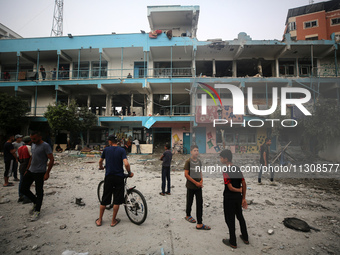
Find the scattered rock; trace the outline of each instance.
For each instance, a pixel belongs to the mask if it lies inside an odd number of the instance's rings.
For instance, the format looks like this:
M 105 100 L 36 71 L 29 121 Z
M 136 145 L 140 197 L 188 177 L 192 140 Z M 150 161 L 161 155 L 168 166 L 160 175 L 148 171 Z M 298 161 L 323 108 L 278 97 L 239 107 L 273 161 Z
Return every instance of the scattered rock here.
M 9 202 L 11 201 L 7 198 L 5 197 L 0 200 L 0 204 L 4 204 Z
M 32 250 L 37 250 L 39 248 L 38 245 L 34 245 L 32 248 Z
M 268 232 L 269 235 L 273 235 L 274 234 L 274 230 L 273 229 L 269 229 Z
M 271 206 L 275 205 L 275 204 L 268 200 L 265 200 L 265 201 L 267 205 L 271 205 Z
M 67 226 L 68 225 L 64 224 L 60 226 L 60 229 L 66 229 Z

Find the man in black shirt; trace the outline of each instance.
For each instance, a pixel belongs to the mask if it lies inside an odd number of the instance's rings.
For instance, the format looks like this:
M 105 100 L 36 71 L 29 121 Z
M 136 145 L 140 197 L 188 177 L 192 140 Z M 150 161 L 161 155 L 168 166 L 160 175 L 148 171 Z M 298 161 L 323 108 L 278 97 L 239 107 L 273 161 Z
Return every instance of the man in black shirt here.
M 171 195 L 170 188 L 171 184 L 170 177 L 170 171 L 172 157 L 172 153 L 170 149 L 170 145 L 168 144 L 166 144 L 164 148 L 165 150 L 165 152 L 163 154 L 160 159 L 161 160 L 163 161 L 162 166 L 162 184 L 161 189 L 162 187 L 162 192 L 159 194 L 163 196 L 166 195 L 164 194 Z M 165 190 L 166 182 L 167 180 L 167 191 L 165 194 Z
M 262 184 L 261 181 L 261 180 L 263 169 L 264 166 L 268 168 L 269 166 L 269 150 L 271 143 L 271 139 L 267 137 L 265 140 L 265 142 L 260 148 L 260 169 L 258 179 L 258 184 Z M 271 179 L 270 179 L 273 184 L 274 181 L 274 173 L 275 172 L 271 171 Z
M 13 145 L 12 143 L 14 140 L 14 135 L 9 135 L 8 138 L 7 142 L 4 145 L 4 160 L 5 164 L 4 179 L 4 185 L 2 186 L 6 187 L 13 186 L 13 185 L 14 184 L 9 182 L 9 177 L 12 173 L 15 162 L 16 162 L 17 164 L 18 160 L 16 153 L 16 150 Z
M 242 213 L 242 206 L 245 210 L 247 207 L 247 203 L 245 198 L 246 194 L 246 184 L 241 171 L 240 172 L 240 168 L 232 164 L 232 154 L 230 150 L 223 150 L 220 154 L 220 160 L 222 164 L 227 165 L 222 169 L 224 170 L 223 177 L 224 177 L 225 189 L 223 194 L 224 196 L 224 202 L 223 200 L 225 220 L 227 225 L 229 229 L 229 239 L 223 239 L 222 242 L 227 245 L 235 249 L 237 248 L 236 236 L 235 231 L 235 215 L 239 221 L 242 235 L 239 236 L 245 244 L 249 244 L 246 223 Z

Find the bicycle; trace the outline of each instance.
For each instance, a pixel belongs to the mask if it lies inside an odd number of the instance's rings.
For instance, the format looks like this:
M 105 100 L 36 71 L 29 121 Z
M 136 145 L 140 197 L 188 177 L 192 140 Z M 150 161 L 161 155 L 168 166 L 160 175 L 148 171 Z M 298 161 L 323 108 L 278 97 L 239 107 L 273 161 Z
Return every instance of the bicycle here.
M 131 222 L 137 225 L 141 225 L 146 219 L 147 215 L 147 204 L 145 199 L 143 195 L 140 191 L 136 190 L 136 186 L 131 187 L 131 188 L 127 186 L 127 182 L 128 176 L 127 174 L 124 174 L 124 193 L 125 195 L 124 204 L 125 211 L 128 217 Z M 104 189 L 104 180 L 98 184 L 97 193 L 99 201 L 100 202 L 101 202 Z M 110 209 L 113 208 L 113 201 L 111 204 L 106 206 L 106 209 Z M 113 196 L 115 195 L 112 195 L 112 202 L 113 200 Z

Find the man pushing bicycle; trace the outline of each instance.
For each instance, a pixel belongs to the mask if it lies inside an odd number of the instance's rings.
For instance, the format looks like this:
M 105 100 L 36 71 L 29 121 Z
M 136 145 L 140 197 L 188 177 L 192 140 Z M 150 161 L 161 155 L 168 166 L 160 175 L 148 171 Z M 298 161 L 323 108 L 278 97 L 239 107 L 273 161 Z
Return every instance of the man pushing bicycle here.
M 116 226 L 120 221 L 120 219 L 116 218 L 120 205 L 124 203 L 124 172 L 123 163 L 128 173 L 129 177 L 133 177 L 133 174 L 130 169 L 130 165 L 127 159 L 125 150 L 119 146 L 117 146 L 117 138 L 113 135 L 108 136 L 109 145 L 111 146 L 105 148 L 103 152 L 99 161 L 99 169 L 104 170 L 103 162 L 105 158 L 105 169 L 104 190 L 101 202 L 99 218 L 95 222 L 97 226 L 102 226 L 102 218 L 107 205 L 111 205 L 112 193 L 114 198 L 113 205 L 113 215 L 112 219 L 111 226 L 112 227 Z

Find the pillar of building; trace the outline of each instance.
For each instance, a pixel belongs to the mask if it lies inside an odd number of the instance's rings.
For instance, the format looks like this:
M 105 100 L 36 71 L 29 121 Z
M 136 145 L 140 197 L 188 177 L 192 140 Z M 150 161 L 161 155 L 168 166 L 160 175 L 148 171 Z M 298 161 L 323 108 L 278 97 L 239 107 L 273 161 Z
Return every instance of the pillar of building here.
M 279 60 L 277 57 L 275 60 L 275 71 L 276 77 L 279 77 L 280 76 L 279 71 Z
M 105 115 L 107 116 L 111 116 L 112 114 L 112 95 L 108 94 L 106 96 L 106 111 Z
M 72 61 L 69 65 L 69 78 L 72 79 L 73 78 L 73 74 L 74 66 Z
M 147 103 L 146 107 L 147 111 L 147 116 L 152 116 L 153 114 L 153 93 L 149 93 L 151 94 L 147 94 Z
M 299 77 L 299 62 L 297 57 L 295 62 L 296 68 L 296 77 Z
M 133 113 L 133 94 L 131 94 L 131 99 L 130 110 L 132 116 Z
M 212 73 L 213 71 L 212 77 L 215 77 L 216 75 L 216 63 L 215 59 L 213 59 L 212 64 L 212 70 L 213 68 Z
M 232 77 L 237 77 L 237 64 L 236 60 L 233 60 L 232 65 Z

